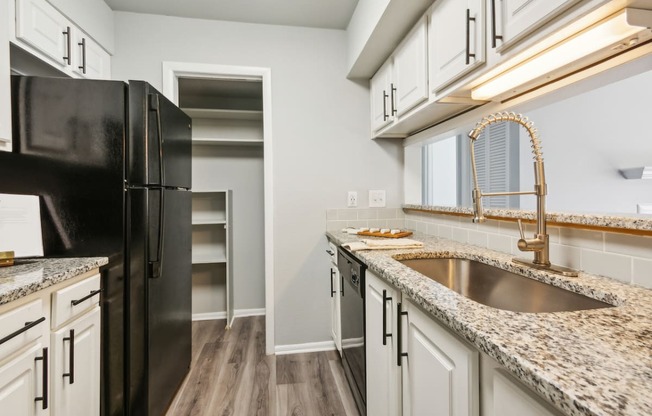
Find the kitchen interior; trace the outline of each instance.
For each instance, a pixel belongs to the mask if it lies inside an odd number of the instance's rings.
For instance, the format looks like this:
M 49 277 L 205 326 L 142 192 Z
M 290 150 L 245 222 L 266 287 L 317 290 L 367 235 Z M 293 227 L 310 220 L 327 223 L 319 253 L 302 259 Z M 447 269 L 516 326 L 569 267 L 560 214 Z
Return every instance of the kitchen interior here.
M 187 1 L 176 4 L 145 0 L 9 0 L 0 5 L 0 266 L 0 353 L 0 412 L 14 415 L 114 415 L 261 414 L 520 416 L 525 415 L 651 415 L 652 411 L 652 145 L 647 121 L 652 107 L 652 3 L 648 0 L 413 0 L 343 0 L 335 2 Z

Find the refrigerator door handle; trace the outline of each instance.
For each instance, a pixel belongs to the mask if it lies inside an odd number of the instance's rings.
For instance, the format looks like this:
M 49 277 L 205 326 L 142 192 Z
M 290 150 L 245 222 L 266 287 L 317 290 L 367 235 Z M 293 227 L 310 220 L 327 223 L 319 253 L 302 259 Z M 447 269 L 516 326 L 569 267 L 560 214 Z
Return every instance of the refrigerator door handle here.
M 159 217 L 158 231 L 157 244 L 157 255 L 156 259 L 150 261 L 150 278 L 160 278 L 161 272 L 163 265 L 163 252 L 165 233 L 164 234 L 165 218 L 165 190 L 160 188 Z
M 159 150 L 159 175 L 160 183 L 163 187 L 166 184 L 165 179 L 165 172 L 164 165 L 165 161 L 164 154 L 163 139 L 161 118 L 159 94 L 149 94 L 150 104 L 150 109 L 156 112 L 157 131 Z

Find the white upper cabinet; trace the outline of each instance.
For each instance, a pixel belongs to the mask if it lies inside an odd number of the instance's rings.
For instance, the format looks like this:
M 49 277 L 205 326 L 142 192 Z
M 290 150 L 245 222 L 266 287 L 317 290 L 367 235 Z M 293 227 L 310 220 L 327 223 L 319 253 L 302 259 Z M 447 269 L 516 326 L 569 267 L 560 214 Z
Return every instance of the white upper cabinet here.
M 398 116 L 402 115 L 414 107 L 428 98 L 428 72 L 427 49 L 427 18 L 423 17 L 420 21 L 397 49 L 394 54 L 393 73 L 394 88 L 391 92 L 390 97 L 393 101 L 391 107 L 396 110 Z
M 35 55 L 57 69 L 73 77 L 77 77 L 97 79 L 110 79 L 110 55 L 100 45 L 87 35 L 84 31 L 45 0 L 16 0 L 15 7 L 16 22 L 15 31 L 15 43 L 22 48 Z
M 495 12 L 496 20 L 496 36 L 502 38 L 496 40 L 498 51 L 509 47 L 533 31 L 539 26 L 560 13 L 573 4 L 580 0 L 492 0 Z
M 62 67 L 71 65 L 72 35 L 72 23 L 47 2 L 43 0 L 16 0 L 16 38 L 25 42 L 47 56 L 55 63 Z
M 481 64 L 485 61 L 485 45 L 484 41 L 485 23 L 485 9 L 483 0 L 439 0 L 433 6 L 429 13 L 428 45 L 429 51 L 429 69 L 430 89 L 432 93 L 436 93 L 452 82 L 456 80 Z
M 0 151 L 11 151 L 12 131 L 10 81 L 10 68 L 8 64 L 2 64 L 0 67 Z M 10 58 L 9 51 L 9 25 L 2 25 L 0 28 L 0 62 L 8 63 Z M 0 17 L 9 11 L 9 6 L 5 2 L 1 2 L 0 8 L 4 7 L 4 10 L 0 10 Z
M 371 122 L 372 132 L 380 129 L 389 124 L 394 118 L 394 113 L 393 100 L 391 100 L 393 86 L 391 78 L 392 74 L 392 62 L 390 58 L 376 73 L 371 79 L 370 84 L 371 108 Z
M 73 46 L 77 49 L 74 55 L 75 59 L 73 66 L 73 71 L 82 77 L 94 79 L 110 79 L 110 55 L 99 46 L 95 41 L 80 30 L 75 31 Z

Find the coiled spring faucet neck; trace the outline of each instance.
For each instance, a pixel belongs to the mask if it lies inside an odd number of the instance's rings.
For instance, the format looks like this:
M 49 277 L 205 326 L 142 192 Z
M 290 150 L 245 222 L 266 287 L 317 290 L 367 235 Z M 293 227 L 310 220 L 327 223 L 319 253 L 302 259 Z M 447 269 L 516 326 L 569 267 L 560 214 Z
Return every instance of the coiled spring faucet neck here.
M 474 182 L 473 197 L 474 215 L 473 222 L 485 222 L 481 198 L 486 197 L 510 195 L 537 195 L 537 214 L 536 218 L 537 230 L 533 238 L 526 239 L 519 219 L 519 226 L 521 237 L 518 243 L 518 248 L 522 251 L 534 251 L 534 257 L 532 261 L 520 259 L 514 259 L 515 262 L 540 268 L 570 276 L 578 274 L 574 270 L 552 265 L 549 258 L 549 237 L 547 233 L 545 200 L 547 189 L 541 145 L 537 132 L 532 122 L 527 117 L 511 112 L 502 112 L 489 115 L 478 122 L 468 135 L 471 140 L 470 148 L 472 172 Z M 534 162 L 535 183 L 533 191 L 499 192 L 485 193 L 479 188 L 474 150 L 474 143 L 486 127 L 495 123 L 508 121 L 516 123 L 524 127 L 528 134 L 530 139 Z

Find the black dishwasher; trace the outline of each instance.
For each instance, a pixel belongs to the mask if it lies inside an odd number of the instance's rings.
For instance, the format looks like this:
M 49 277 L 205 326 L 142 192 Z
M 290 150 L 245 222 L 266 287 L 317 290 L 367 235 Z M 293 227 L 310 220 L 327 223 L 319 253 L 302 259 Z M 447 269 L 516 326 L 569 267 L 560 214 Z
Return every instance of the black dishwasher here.
M 366 379 L 365 334 L 365 274 L 366 266 L 351 253 L 340 247 L 338 251 L 338 267 L 341 277 L 341 321 L 342 355 L 343 367 L 359 411 L 362 416 L 366 415 Z

